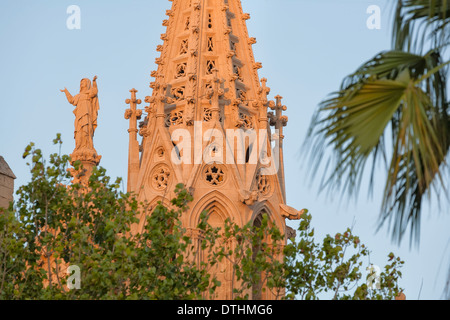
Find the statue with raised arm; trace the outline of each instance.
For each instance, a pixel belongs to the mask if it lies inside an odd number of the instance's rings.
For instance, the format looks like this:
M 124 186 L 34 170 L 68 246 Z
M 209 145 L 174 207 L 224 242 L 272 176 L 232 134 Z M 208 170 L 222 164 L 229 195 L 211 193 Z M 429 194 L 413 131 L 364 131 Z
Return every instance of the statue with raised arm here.
M 97 127 L 97 120 L 99 107 L 97 81 L 97 76 L 95 76 L 91 85 L 91 80 L 86 78 L 81 80 L 80 85 L 80 93 L 74 96 L 73 97 L 67 89 L 61 90 L 66 96 L 69 103 L 76 107 L 73 112 L 75 114 L 74 133 L 75 145 L 75 149 L 72 155 L 72 160 L 79 160 L 90 161 L 98 164 L 100 159 L 95 150 L 93 143 L 94 134 Z

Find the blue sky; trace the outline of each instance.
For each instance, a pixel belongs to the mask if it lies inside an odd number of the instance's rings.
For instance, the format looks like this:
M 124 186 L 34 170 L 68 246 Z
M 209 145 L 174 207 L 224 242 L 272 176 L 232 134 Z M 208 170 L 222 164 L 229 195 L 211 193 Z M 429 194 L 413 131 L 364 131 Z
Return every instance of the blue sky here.
M 111 176 L 127 177 L 128 123 L 123 117 L 130 88 L 136 88 L 141 99 L 150 94 L 150 72 L 156 68 L 154 61 L 160 54 L 154 49 L 161 43 L 160 36 L 165 30 L 162 24 L 171 2 L 158 0 L 130 0 L 126 1 L 84 0 L 19 0 L 0 2 L 0 155 L 4 156 L 17 176 L 16 187 L 29 181 L 28 168 L 21 156 L 26 145 L 32 140 L 47 154 L 56 151 L 50 141 L 60 132 L 64 141 L 63 152 L 68 154 L 74 149 L 72 108 L 59 90 L 66 87 L 73 93 L 77 92 L 81 78 L 98 76 L 100 106 L 99 123 L 95 139 L 96 150 L 103 156 L 101 165 L 106 168 Z M 434 201 L 423 212 L 420 248 L 410 248 L 407 237 L 400 247 L 391 242 L 387 228 L 375 233 L 384 178 L 382 169 L 377 175 L 376 189 L 372 198 L 366 198 L 367 191 L 363 189 L 358 199 L 348 202 L 338 194 L 331 198 L 319 193 L 319 181 L 309 182 L 306 178 L 308 163 L 302 147 L 311 118 L 318 105 L 330 93 L 338 89 L 342 79 L 380 51 L 390 49 L 391 3 L 381 0 L 243 0 L 244 11 L 250 12 L 252 19 L 247 22 L 250 36 L 259 41 L 253 46 L 256 60 L 264 64 L 259 76 L 268 78 L 268 86 L 272 88 L 271 97 L 280 94 L 288 108 L 289 123 L 285 131 L 285 168 L 288 205 L 298 208 L 308 208 L 312 214 L 317 240 L 325 235 L 343 231 L 354 223 L 354 231 L 372 251 L 371 262 L 382 266 L 386 264 L 386 258 L 391 250 L 406 261 L 401 282 L 409 299 L 440 299 L 450 262 L 449 233 L 450 218 L 448 202 L 442 202 L 439 208 Z M 68 30 L 66 26 L 66 8 L 73 3 L 81 8 L 81 30 Z M 382 11 L 381 30 L 369 30 L 365 24 L 369 16 L 366 11 L 370 5 L 378 5 Z

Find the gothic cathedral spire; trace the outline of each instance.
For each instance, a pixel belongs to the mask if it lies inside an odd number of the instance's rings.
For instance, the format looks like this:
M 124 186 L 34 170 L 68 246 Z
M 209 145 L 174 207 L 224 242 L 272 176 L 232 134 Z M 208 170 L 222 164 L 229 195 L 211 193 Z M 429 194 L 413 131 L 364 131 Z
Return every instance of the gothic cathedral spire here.
M 162 55 L 156 59 L 157 69 L 150 74 L 155 79 L 150 85 L 154 92 L 144 100 L 148 105 L 145 109 L 146 114 L 138 129 L 136 123 L 141 114 L 135 107 L 141 102 L 136 99 L 136 90 L 132 90 L 131 100 L 126 100 L 130 106 L 125 118 L 130 119 L 129 172 L 128 190 L 137 193 L 140 200 L 146 200 L 153 207 L 160 201 L 168 204 L 167 199 L 171 199 L 176 185 L 182 182 L 195 198 L 183 218 L 184 227 L 195 230 L 203 211 L 208 210 L 210 216 L 209 221 L 213 226 L 221 226 L 228 217 L 241 225 L 257 220 L 263 213 L 267 213 L 273 223 L 287 235 L 293 230 L 286 226 L 285 219 L 298 219 L 302 213 L 286 205 L 283 159 L 283 128 L 287 123 L 287 117 L 281 114 L 287 108 L 281 104 L 281 96 L 276 96 L 276 103 L 268 99 L 270 90 L 266 85 L 267 79 L 259 79 L 258 72 L 262 64 L 255 61 L 252 48 L 257 39 L 249 37 L 246 24 L 251 15 L 243 12 L 240 0 L 171 0 L 172 8 L 165 13 L 169 18 L 162 23 L 168 30 L 160 36 L 163 43 L 156 48 Z M 226 288 L 227 271 L 225 267 L 217 277 L 225 282 L 218 298 L 226 299 L 232 297 Z M 138 130 L 142 140 L 140 146 L 135 135 Z M 145 220 L 142 216 L 141 227 Z M 269 109 L 277 111 L 272 114 Z

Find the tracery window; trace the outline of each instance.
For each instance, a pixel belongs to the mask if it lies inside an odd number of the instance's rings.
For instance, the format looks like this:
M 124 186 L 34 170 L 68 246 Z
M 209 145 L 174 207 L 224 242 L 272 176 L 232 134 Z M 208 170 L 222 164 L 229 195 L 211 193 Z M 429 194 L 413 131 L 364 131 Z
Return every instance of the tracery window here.
M 210 184 L 214 186 L 218 186 L 224 182 L 225 176 L 224 170 L 220 166 L 216 165 L 211 165 L 206 167 L 204 171 L 204 177 L 206 181 Z
M 154 188 L 159 191 L 162 191 L 167 189 L 169 183 L 170 175 L 170 169 L 165 165 L 155 168 L 151 175 L 151 183 L 153 187 Z
M 208 43 L 207 41 L 208 50 L 209 52 L 213 52 L 214 50 L 214 46 L 213 37 L 208 37 Z
M 213 74 L 213 70 L 215 69 L 216 64 L 214 60 L 207 60 L 206 69 L 206 74 L 209 75 Z
M 257 183 L 258 192 L 263 196 L 269 194 L 270 190 L 270 180 L 268 176 L 266 175 L 262 175 L 260 171 L 259 171 L 256 177 Z
M 182 87 L 176 87 L 171 89 L 171 93 L 174 97 L 176 100 L 180 100 L 184 99 L 185 95 L 185 86 L 180 86 Z
M 189 47 L 188 42 L 189 44 L 188 39 L 184 39 L 186 40 L 182 40 L 181 45 L 180 51 L 180 55 L 185 54 L 188 52 L 188 45 Z
M 187 64 L 188 63 L 181 63 L 177 65 L 176 70 L 176 78 L 180 78 L 186 76 Z
M 183 124 L 183 111 L 179 110 L 181 111 L 175 111 L 166 115 L 165 122 L 166 127 L 174 126 Z

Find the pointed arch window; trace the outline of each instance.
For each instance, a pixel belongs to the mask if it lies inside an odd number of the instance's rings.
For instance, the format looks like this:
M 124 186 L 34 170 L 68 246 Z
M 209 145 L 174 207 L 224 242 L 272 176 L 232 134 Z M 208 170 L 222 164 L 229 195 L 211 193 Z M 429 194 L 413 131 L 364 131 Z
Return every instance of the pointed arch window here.
M 271 185 L 269 176 L 265 175 L 262 174 L 261 170 L 259 170 L 256 176 L 256 177 L 258 192 L 261 196 L 266 196 L 270 193 L 271 189 Z

